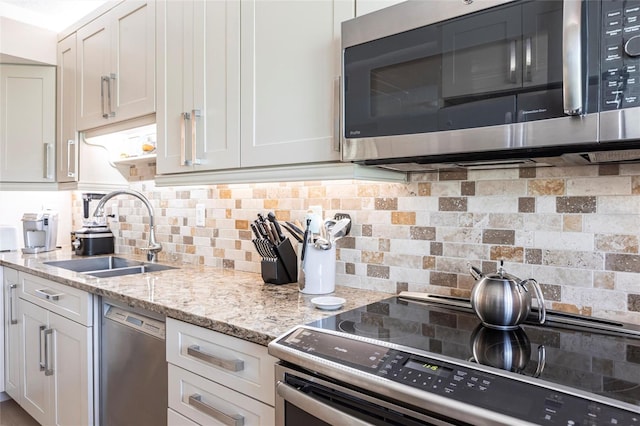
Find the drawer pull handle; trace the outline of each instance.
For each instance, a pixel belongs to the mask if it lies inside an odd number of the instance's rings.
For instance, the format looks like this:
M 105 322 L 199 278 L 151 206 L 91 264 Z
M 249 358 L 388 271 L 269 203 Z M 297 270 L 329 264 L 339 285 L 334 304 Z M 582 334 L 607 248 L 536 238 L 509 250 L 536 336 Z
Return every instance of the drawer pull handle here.
M 46 300 L 50 300 L 57 301 L 61 298 L 60 297 L 64 295 L 64 293 L 60 293 L 54 294 L 47 292 L 46 289 L 36 289 L 35 292 L 37 296 Z
M 194 357 L 211 364 L 221 367 L 230 371 L 236 372 L 240 371 L 244 369 L 244 361 L 239 359 L 225 359 L 219 358 L 215 356 L 202 351 L 198 345 L 192 345 L 187 348 L 187 354 Z
M 202 401 L 202 396 L 198 394 L 194 394 L 189 396 L 189 404 L 196 409 L 226 425 L 233 426 L 244 426 L 244 416 L 237 414 L 231 414 L 233 415 L 226 414 L 219 410 Z

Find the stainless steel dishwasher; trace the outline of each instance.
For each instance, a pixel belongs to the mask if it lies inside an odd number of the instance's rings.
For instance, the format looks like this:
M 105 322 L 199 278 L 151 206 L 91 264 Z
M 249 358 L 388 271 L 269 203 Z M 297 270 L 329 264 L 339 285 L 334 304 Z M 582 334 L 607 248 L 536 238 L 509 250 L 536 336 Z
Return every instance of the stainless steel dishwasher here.
M 165 317 L 159 314 L 136 308 L 132 308 L 119 302 L 103 299 L 101 303 L 102 312 L 100 346 L 100 418 L 102 426 L 125 426 L 129 425 L 144 426 L 167 425 L 167 409 L 168 403 L 166 350 L 165 345 Z

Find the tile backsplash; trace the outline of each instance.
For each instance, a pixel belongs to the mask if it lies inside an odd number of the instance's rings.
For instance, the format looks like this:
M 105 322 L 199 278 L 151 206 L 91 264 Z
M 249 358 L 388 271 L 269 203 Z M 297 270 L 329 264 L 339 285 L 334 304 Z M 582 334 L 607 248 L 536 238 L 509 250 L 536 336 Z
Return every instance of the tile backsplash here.
M 389 183 L 354 181 L 326 181 L 260 184 L 214 185 L 198 187 L 155 187 L 152 180 L 132 182 L 131 187 L 148 195 L 156 212 L 157 237 L 164 247 L 159 259 L 196 263 L 260 273 L 260 258 L 251 242 L 253 236 L 249 226 L 259 212 L 273 211 L 280 220 L 303 222 L 309 206 L 321 204 L 326 218 L 338 212 L 349 213 L 353 219 L 351 234 L 338 243 L 336 284 L 395 293 L 402 290 L 423 291 L 468 297 L 475 281 L 468 272 L 470 264 L 493 273 L 503 259 L 506 271 L 523 279 L 534 278 L 541 284 L 548 308 L 640 324 L 640 165 L 619 165 L 488 170 L 454 170 L 412 175 L 409 183 Z M 119 221 L 112 223 L 118 254 L 139 253 L 148 238 L 148 219 L 146 209 L 138 200 L 121 196 L 109 202 L 118 204 Z M 74 229 L 81 226 L 82 203 L 79 193 L 74 193 Z M 206 227 L 196 227 L 195 204 L 206 205 Z

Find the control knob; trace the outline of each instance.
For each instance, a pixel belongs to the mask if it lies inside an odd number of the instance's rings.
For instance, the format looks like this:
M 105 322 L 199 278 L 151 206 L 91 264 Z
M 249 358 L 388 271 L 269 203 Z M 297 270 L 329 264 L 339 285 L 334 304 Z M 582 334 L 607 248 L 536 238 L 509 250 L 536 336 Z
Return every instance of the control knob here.
M 627 40 L 624 46 L 624 50 L 627 55 L 631 57 L 635 57 L 640 56 L 640 35 L 636 35 Z

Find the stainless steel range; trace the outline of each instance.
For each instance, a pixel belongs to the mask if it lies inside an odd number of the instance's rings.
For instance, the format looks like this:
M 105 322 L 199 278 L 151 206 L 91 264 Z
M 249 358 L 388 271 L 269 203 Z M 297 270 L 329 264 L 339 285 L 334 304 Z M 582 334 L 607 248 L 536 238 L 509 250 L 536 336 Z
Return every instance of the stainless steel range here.
M 497 330 L 484 327 L 464 299 L 406 293 L 398 297 L 394 297 L 295 328 L 271 343 L 268 352 L 282 360 L 276 368 L 277 391 L 276 420 L 279 425 L 369 424 L 382 425 L 455 424 L 492 425 L 640 425 L 640 327 L 608 321 L 547 311 L 547 322 L 543 325 L 536 324 L 536 312 L 532 313 L 530 321 L 513 330 Z

